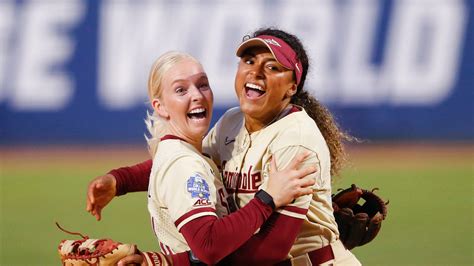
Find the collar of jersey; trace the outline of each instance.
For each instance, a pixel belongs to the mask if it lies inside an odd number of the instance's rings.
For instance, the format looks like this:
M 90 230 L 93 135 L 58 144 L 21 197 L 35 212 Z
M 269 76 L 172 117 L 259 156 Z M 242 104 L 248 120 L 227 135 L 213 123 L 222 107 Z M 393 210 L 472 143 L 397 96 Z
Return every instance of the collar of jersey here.
M 174 135 L 168 134 L 164 136 L 159 140 L 161 141 L 168 140 L 172 139 L 170 140 L 179 140 L 183 141 L 187 143 L 187 141 L 180 137 Z
M 265 126 L 261 129 L 251 133 L 249 133 L 245 126 L 245 122 L 243 123 L 242 128 L 241 130 L 245 130 L 245 133 L 246 131 L 248 135 L 252 135 L 255 133 L 260 132 L 264 129 L 271 126 L 274 122 L 278 121 L 283 118 L 293 113 L 296 113 L 302 111 L 303 109 L 302 107 L 297 105 L 291 104 L 291 106 L 288 106 L 278 115 L 270 122 Z
M 178 140 L 183 141 L 187 143 L 189 143 L 186 140 L 180 137 L 173 135 L 169 134 L 164 136 L 160 139 L 160 141 L 167 140 Z M 205 153 L 200 153 L 206 157 L 211 158 L 211 156 L 209 154 Z
M 300 107 L 296 105 L 291 104 L 291 106 L 286 107 L 283 111 L 274 118 L 271 122 L 267 124 L 264 128 L 269 126 L 275 122 L 293 113 L 302 111 L 302 107 Z

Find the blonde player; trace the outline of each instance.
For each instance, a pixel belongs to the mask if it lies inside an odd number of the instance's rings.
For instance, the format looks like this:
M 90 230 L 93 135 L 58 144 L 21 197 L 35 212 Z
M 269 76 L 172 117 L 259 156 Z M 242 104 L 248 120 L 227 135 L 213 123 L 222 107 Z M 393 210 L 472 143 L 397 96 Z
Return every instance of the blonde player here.
M 229 110 L 212 129 L 204 141 L 204 149 L 223 170 L 223 181 L 228 193 L 235 199 L 238 208 L 243 208 L 260 188 L 265 188 L 272 177 L 267 176 L 271 156 L 278 158 L 276 164 L 280 170 L 300 152 L 305 151 L 311 154 L 304 163 L 308 165 L 316 165 L 318 170 L 315 174 L 309 175 L 315 180 L 314 191 L 311 196 L 302 196 L 293 203 L 278 209 L 254 236 L 235 252 L 228 257 L 229 261 L 241 265 L 265 265 L 279 263 L 279 265 L 322 265 L 337 264 L 360 265 L 359 260 L 341 244 L 331 205 L 331 175 L 338 173 L 344 156 L 341 141 L 350 138 L 340 131 L 326 108 L 304 90 L 304 84 L 308 70 L 309 64 L 306 52 L 298 38 L 281 30 L 269 28 L 255 32 L 251 38 L 243 42 L 237 50 L 237 55 L 241 58 L 235 80 L 235 89 L 241 107 Z M 118 169 L 105 176 L 101 176 L 92 181 L 89 187 L 89 211 L 100 218 L 100 211 L 110 200 L 110 194 L 122 194 L 126 192 L 142 190 L 147 183 L 146 176 L 152 164 L 148 161 L 136 166 Z M 104 189 L 98 189 L 99 183 Z
M 155 113 L 148 116 L 147 123 L 151 136 L 148 140 L 149 150 L 154 158 L 148 191 L 148 209 L 151 214 L 153 229 L 160 243 L 161 250 L 168 255 L 192 250 L 200 259 L 208 264 L 215 264 L 240 246 L 251 237 L 276 208 L 285 205 L 301 195 L 313 193 L 311 187 L 300 189 L 300 186 L 311 186 L 315 181 L 311 179 L 299 179 L 314 171 L 314 167 L 294 171 L 295 164 L 286 171 L 272 173 L 272 179 L 268 186 L 248 202 L 247 206 L 229 215 L 229 201 L 220 176 L 219 170 L 211 159 L 202 154 L 202 140 L 209 128 L 212 113 L 213 95 L 206 74 L 198 61 L 187 54 L 176 52 L 168 52 L 160 57 L 153 66 L 148 83 L 149 98 Z M 143 256 L 149 264 L 153 264 L 159 253 L 143 252 Z

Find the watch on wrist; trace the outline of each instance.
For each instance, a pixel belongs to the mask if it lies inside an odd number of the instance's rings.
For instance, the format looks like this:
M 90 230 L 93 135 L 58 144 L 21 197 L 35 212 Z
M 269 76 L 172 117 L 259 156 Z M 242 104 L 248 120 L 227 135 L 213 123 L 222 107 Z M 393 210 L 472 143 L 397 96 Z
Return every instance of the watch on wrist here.
M 272 196 L 265 191 L 261 189 L 255 194 L 255 198 L 257 198 L 261 200 L 264 203 L 268 205 L 269 205 L 274 211 L 276 207 L 274 202 Z
M 202 262 L 195 256 L 191 250 L 187 251 L 190 263 L 191 266 L 196 266 L 207 265 Z

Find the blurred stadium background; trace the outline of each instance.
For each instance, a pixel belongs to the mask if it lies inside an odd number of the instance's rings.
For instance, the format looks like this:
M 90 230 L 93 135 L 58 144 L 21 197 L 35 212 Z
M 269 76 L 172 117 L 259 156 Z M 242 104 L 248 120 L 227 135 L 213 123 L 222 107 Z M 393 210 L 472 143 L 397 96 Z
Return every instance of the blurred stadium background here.
M 53 222 L 58 221 L 66 228 L 96 237 L 107 236 L 125 242 L 135 242 L 144 250 L 158 249 L 150 226 L 144 193 L 117 198 L 104 212 L 104 221 L 97 222 L 85 212 L 85 194 L 88 180 L 113 168 L 147 159 L 143 119 L 147 110 L 146 81 L 150 66 L 156 57 L 168 50 L 184 50 L 199 58 L 208 72 L 215 95 L 215 120 L 229 107 L 236 105 L 233 84 L 237 61 L 233 51 L 243 36 L 262 26 L 276 26 L 294 33 L 301 38 L 310 52 L 312 67 L 307 85 L 318 99 L 327 104 L 343 128 L 364 142 L 348 146 L 350 161 L 341 178 L 335 179 L 334 190 L 354 183 L 366 187 L 380 187 L 380 195 L 390 200 L 388 217 L 378 238 L 370 244 L 353 250 L 365 265 L 473 265 L 474 239 L 473 225 L 474 211 L 474 112 L 473 0 L 225 0 L 182 1 L 108 0 L 0 0 L 0 265 L 58 265 L 56 250 L 59 240 L 72 237 L 57 230 Z

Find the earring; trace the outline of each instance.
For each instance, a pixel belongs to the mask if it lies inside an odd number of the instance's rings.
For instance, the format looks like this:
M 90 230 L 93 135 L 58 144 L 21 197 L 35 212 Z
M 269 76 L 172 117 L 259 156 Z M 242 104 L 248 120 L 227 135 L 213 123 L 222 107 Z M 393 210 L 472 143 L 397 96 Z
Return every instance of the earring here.
M 287 94 L 288 97 L 291 97 L 295 95 L 296 94 L 296 90 L 288 90 L 286 94 Z

